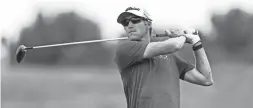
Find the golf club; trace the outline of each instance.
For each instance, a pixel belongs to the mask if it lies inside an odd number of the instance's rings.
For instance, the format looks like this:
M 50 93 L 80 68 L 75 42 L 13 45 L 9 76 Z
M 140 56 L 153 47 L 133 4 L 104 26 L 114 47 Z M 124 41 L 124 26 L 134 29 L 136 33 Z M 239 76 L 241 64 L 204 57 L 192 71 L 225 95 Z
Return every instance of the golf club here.
M 123 40 L 128 39 L 128 37 L 122 37 L 120 38 L 105 39 L 99 40 L 84 41 L 76 42 L 65 43 L 57 44 L 45 45 L 39 46 L 27 47 L 24 45 L 19 46 L 17 50 L 16 51 L 16 59 L 19 64 L 22 60 L 23 60 L 25 56 L 27 51 L 31 49 L 35 49 L 46 48 L 50 47 L 65 46 L 70 45 L 83 44 L 90 43 L 103 42 L 108 41 Z M 165 34 L 157 34 L 154 36 L 159 37 L 163 37 L 168 36 L 169 38 L 169 35 Z M 193 34 L 197 34 L 198 32 L 199 31 L 194 31 Z
M 123 40 L 127 39 L 127 37 L 123 37 L 121 38 L 115 38 L 109 39 L 95 40 L 87 41 L 73 42 L 67 43 L 55 44 L 47 45 L 37 46 L 31 47 L 27 47 L 24 45 L 19 46 L 17 50 L 16 51 L 16 59 L 19 64 L 21 61 L 22 61 L 26 54 L 26 50 L 27 51 L 31 49 L 38 49 L 42 48 L 55 47 L 60 46 L 75 45 L 79 44 L 92 43 L 101 42 L 110 41 L 119 40 Z

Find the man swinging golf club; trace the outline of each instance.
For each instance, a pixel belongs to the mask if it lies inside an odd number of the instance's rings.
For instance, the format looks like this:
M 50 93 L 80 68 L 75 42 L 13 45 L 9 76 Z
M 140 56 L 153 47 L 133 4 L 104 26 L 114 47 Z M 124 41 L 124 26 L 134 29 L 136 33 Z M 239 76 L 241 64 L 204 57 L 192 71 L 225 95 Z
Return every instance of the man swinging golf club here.
M 151 36 L 152 24 L 152 20 L 145 10 L 143 9 L 133 7 L 129 7 L 122 13 L 118 17 L 117 22 L 123 26 L 128 38 L 129 39 L 119 44 L 119 46 L 116 52 L 115 61 L 117 65 L 120 72 L 123 83 L 125 96 L 127 101 L 127 108 L 180 108 L 180 79 L 191 83 L 200 85 L 205 86 L 209 86 L 213 84 L 212 75 L 210 65 L 201 41 L 199 36 L 195 34 L 189 33 L 184 33 L 184 31 L 180 30 L 173 32 L 174 36 L 169 38 L 163 39 L 154 38 Z M 194 53 L 196 64 L 194 65 L 189 63 L 175 55 L 174 53 L 178 51 L 182 48 L 185 43 L 191 44 Z M 170 30 L 165 32 L 168 34 L 171 34 Z

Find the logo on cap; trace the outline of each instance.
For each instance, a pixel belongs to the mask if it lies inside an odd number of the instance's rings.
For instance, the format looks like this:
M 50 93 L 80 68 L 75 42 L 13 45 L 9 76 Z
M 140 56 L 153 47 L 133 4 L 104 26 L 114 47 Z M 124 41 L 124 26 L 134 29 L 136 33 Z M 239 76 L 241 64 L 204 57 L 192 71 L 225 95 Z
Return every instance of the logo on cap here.
M 129 7 L 124 11 L 135 10 L 140 11 L 140 8 L 133 7 Z

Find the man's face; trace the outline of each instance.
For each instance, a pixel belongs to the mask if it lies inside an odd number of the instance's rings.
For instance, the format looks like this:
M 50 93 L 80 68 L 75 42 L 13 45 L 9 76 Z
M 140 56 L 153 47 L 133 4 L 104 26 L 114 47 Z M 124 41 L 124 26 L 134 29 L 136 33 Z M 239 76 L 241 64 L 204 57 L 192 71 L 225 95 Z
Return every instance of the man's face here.
M 147 32 L 147 28 L 145 24 L 143 19 L 139 17 L 132 15 L 128 15 L 130 16 L 127 16 L 123 22 L 123 24 L 121 25 L 123 25 L 126 32 L 130 40 L 135 40 L 139 41 L 145 36 Z

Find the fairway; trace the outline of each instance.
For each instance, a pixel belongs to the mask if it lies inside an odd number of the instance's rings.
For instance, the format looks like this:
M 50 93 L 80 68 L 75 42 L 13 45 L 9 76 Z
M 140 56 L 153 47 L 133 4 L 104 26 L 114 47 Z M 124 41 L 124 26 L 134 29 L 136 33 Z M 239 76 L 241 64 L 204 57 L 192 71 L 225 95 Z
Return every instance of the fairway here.
M 14 68 L 8 69 L 2 68 L 2 108 L 126 108 L 126 104 L 122 86 L 121 77 L 116 69 L 100 68 L 95 69 L 90 67 L 68 68 L 64 67 L 46 68 L 30 68 L 33 66 L 29 66 L 29 68 Z M 252 74 L 253 67 L 250 65 L 238 65 L 237 63 L 231 64 L 224 63 L 217 66 L 213 66 L 213 71 L 215 83 L 213 86 L 207 88 L 183 82 L 181 84 L 181 108 L 229 108 L 237 108 L 241 107 L 246 108 L 252 108 L 253 94 L 252 95 L 253 87 L 252 83 L 253 81 L 253 72 Z
M 68 108 L 72 107 L 77 108 L 82 108 L 86 107 L 93 108 L 123 108 L 126 106 L 122 87 L 119 74 L 115 70 L 101 69 L 85 69 L 87 70 L 79 69 L 55 69 L 57 68 L 52 69 L 38 68 L 30 69 L 18 68 L 5 71 L 5 75 L 2 75 L 2 108 L 64 108 Z

